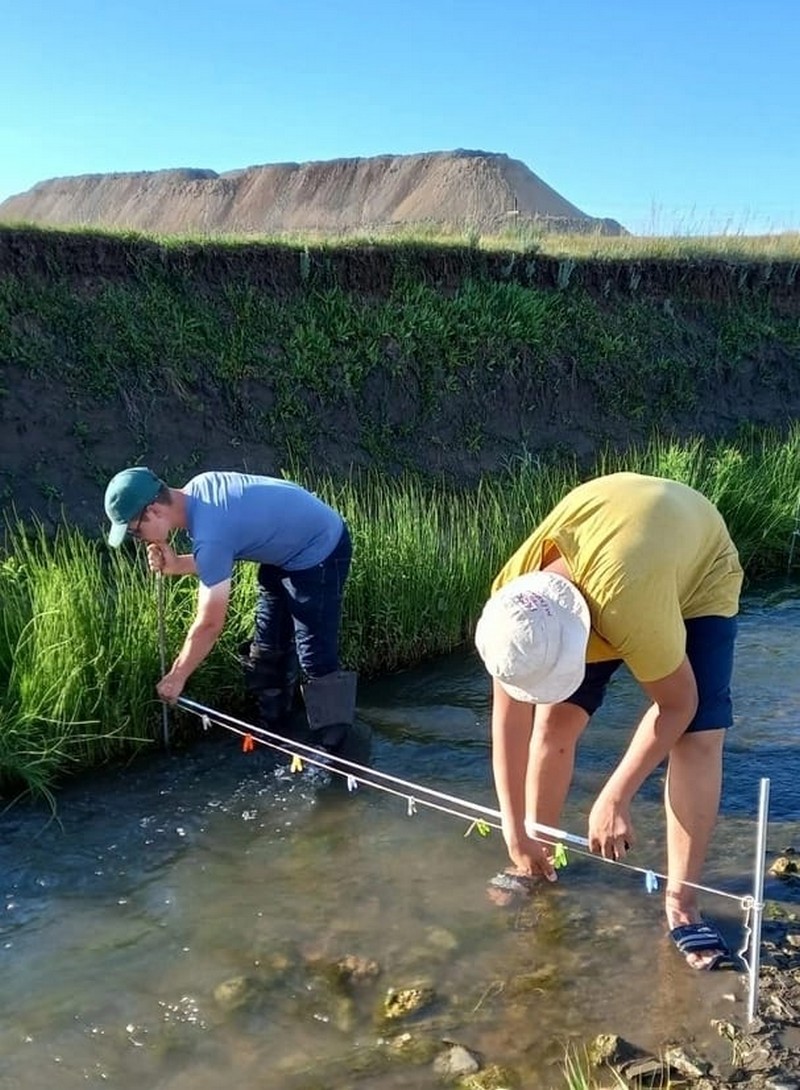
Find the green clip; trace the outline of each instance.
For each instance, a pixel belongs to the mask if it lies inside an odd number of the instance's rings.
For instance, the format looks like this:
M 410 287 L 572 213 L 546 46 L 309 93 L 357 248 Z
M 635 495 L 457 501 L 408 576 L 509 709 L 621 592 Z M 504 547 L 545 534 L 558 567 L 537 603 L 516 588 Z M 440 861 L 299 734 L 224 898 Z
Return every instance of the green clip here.
M 471 834 L 473 830 L 477 831 L 480 836 L 487 837 L 491 830 L 491 826 L 485 821 L 479 819 L 472 822 L 467 829 L 464 835 L 465 838 Z
M 562 843 L 555 844 L 553 859 L 553 865 L 555 869 L 559 869 L 568 865 L 568 858 L 566 849 Z

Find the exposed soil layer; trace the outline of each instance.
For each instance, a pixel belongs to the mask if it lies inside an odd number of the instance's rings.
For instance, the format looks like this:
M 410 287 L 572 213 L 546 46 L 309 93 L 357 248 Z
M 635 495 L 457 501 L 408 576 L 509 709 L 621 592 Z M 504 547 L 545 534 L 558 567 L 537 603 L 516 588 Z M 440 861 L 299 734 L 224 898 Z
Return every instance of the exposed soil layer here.
M 461 483 L 499 472 L 517 459 L 573 453 L 588 468 L 602 451 L 648 442 L 651 436 L 728 438 L 753 425 L 786 431 L 800 416 L 800 292 L 796 265 L 677 262 L 563 261 L 532 254 L 414 245 L 299 248 L 259 244 L 165 244 L 139 237 L 0 227 L 0 503 L 24 516 L 34 513 L 49 522 L 66 512 L 71 521 L 96 530 L 101 524 L 104 481 L 126 463 L 145 462 L 177 483 L 203 468 L 240 468 L 273 474 L 292 467 L 338 475 L 363 466 L 446 475 Z M 515 335 L 513 306 L 521 290 L 544 314 L 538 337 Z M 297 345 L 318 334 L 331 299 L 343 310 L 325 331 L 325 352 L 309 349 L 300 367 Z M 419 291 L 447 330 L 426 332 L 414 301 Z M 266 301 L 278 316 L 278 329 L 267 334 L 248 316 Z M 499 292 L 508 307 L 483 331 L 481 310 Z M 401 324 L 371 335 L 372 313 Z M 369 346 L 352 337 L 351 321 L 372 337 Z M 196 342 L 196 327 L 209 327 L 204 341 Z M 462 324 L 475 321 L 461 341 Z M 468 290 L 476 301 L 464 309 Z

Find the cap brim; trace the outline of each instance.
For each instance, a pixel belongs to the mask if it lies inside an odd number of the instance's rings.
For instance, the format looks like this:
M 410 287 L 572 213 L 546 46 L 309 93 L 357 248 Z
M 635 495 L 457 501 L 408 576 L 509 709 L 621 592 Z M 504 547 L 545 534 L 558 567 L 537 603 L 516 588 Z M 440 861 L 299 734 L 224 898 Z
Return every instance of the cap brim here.
M 115 548 L 120 546 L 126 538 L 128 531 L 128 524 L 123 522 L 117 523 L 112 524 L 107 540 L 110 546 Z

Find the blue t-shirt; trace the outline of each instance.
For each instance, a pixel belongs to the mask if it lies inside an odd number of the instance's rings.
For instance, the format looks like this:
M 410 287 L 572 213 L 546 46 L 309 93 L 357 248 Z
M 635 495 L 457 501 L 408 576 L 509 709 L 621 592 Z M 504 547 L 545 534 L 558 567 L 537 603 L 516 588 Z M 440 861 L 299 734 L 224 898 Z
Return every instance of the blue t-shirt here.
M 193 544 L 193 553 L 199 578 L 203 585 L 211 587 L 230 578 L 235 560 L 246 560 L 294 571 L 310 568 L 322 562 L 338 544 L 343 528 L 343 519 L 336 511 L 298 484 L 278 478 L 229 472 L 212 471 L 199 474 L 182 488 L 187 498 L 187 528 Z

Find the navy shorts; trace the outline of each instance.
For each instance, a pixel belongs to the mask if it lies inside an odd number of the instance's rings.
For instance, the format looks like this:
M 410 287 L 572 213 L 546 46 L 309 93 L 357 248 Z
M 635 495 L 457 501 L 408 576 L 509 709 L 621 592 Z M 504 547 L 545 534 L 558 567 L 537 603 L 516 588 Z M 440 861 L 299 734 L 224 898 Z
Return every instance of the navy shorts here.
M 699 700 L 697 712 L 687 729 L 688 733 L 722 728 L 726 729 L 732 725 L 731 681 L 738 619 L 709 616 L 686 620 L 686 653 L 695 675 Z M 582 685 L 564 702 L 579 706 L 591 716 L 602 704 L 607 686 L 612 676 L 623 662 L 619 659 L 588 664 Z

